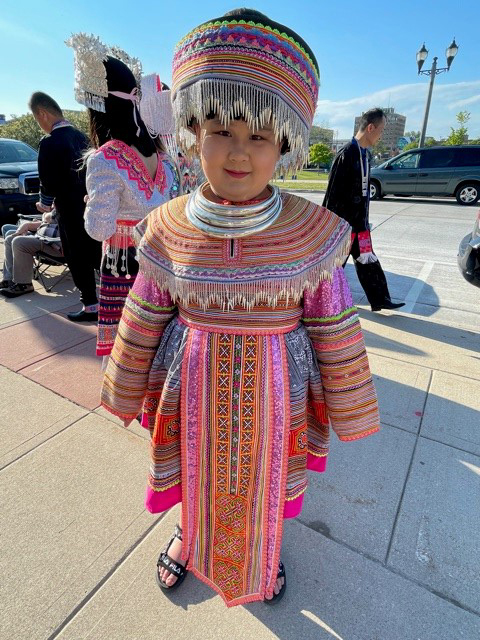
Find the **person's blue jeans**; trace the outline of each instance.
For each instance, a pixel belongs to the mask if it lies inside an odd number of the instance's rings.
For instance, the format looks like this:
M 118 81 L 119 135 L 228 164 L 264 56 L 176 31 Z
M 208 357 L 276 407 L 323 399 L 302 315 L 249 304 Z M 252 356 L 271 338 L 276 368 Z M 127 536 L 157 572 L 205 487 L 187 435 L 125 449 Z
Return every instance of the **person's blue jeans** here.
M 18 229 L 18 225 L 10 224 L 6 224 L 2 226 L 1 231 L 2 235 L 4 239 L 11 233 L 16 231 Z

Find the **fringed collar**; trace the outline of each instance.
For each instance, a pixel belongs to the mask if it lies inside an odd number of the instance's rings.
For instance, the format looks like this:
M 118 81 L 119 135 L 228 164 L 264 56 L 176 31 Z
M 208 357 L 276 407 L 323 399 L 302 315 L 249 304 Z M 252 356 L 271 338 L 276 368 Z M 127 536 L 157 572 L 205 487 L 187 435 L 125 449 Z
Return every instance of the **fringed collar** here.
M 151 177 L 143 160 L 130 146 L 119 140 L 110 140 L 97 150 L 102 153 L 107 160 L 114 160 L 119 170 L 125 170 L 128 174 L 129 179 L 136 182 L 139 190 L 144 192 L 147 200 L 150 200 L 156 187 L 163 196 L 167 186 L 167 178 L 163 162 L 166 156 L 159 153 L 157 155 L 157 168 L 154 181 Z
M 350 225 L 326 209 L 297 196 L 283 194 L 283 210 L 277 221 L 264 232 L 236 241 L 211 238 L 194 228 L 188 221 L 185 214 L 186 196 L 177 198 L 152 211 L 146 219 L 136 227 L 138 249 L 137 256 L 144 273 L 155 281 L 158 287 L 169 292 L 173 300 L 184 305 L 194 303 L 205 309 L 212 305 L 219 305 L 226 309 L 239 305 L 249 310 L 259 304 L 277 305 L 280 301 L 299 302 L 306 289 L 313 290 L 325 279 L 330 279 L 334 269 L 342 265 L 348 256 L 350 245 Z

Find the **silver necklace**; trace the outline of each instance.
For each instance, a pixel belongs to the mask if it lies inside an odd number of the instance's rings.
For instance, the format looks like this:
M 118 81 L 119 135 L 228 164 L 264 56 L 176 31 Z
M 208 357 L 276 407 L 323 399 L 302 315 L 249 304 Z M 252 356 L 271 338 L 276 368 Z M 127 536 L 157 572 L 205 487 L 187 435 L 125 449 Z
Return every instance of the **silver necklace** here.
M 205 183 L 200 186 L 189 196 L 186 206 L 186 216 L 193 226 L 210 236 L 221 238 L 238 238 L 248 236 L 263 231 L 276 221 L 282 209 L 282 200 L 279 187 L 268 185 L 273 193 L 267 199 L 257 204 L 243 205 L 224 205 L 207 200 L 203 194 L 203 190 L 209 185 Z

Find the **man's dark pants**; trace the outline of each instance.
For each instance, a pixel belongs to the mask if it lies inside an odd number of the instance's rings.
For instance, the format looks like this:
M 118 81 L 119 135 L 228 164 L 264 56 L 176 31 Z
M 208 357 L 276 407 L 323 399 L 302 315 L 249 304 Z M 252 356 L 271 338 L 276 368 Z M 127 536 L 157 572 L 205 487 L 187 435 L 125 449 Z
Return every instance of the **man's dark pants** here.
M 63 251 L 75 285 L 80 292 L 82 301 L 85 306 L 97 304 L 97 295 L 95 273 L 100 267 L 102 248 L 101 243 L 91 238 L 84 229 L 84 207 L 66 212 L 59 211 L 59 228 Z

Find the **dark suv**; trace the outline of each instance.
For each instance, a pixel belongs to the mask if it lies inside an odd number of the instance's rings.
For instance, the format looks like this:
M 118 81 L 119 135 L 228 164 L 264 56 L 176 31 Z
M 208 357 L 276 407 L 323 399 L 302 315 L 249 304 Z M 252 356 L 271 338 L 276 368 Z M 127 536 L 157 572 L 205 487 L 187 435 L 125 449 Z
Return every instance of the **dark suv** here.
M 371 169 L 371 186 L 370 193 L 371 199 L 377 199 L 389 194 L 401 196 L 455 196 L 459 204 L 466 205 L 474 205 L 480 198 L 480 145 L 461 145 L 457 146 L 443 146 L 422 148 L 407 151 Z
M 19 214 L 29 214 L 38 213 L 34 204 L 38 201 L 39 184 L 37 160 L 38 154 L 33 148 L 21 141 L 4 138 L 0 138 L 0 225 L 17 222 Z

